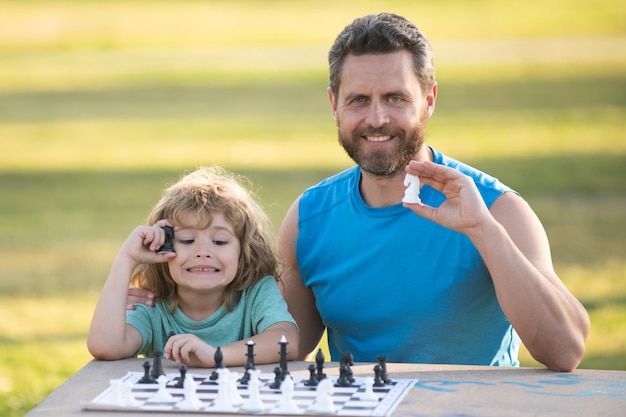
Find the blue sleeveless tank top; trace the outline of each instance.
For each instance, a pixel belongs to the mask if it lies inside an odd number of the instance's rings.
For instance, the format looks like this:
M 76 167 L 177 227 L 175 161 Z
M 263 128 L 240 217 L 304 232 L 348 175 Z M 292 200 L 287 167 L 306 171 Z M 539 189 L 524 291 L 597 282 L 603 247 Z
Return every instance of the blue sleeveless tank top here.
M 342 352 L 351 352 L 356 361 L 376 361 L 376 355 L 384 355 L 393 362 L 494 365 L 518 366 L 519 338 L 499 306 L 491 278 L 477 250 L 466 236 L 438 225 L 415 214 L 400 204 L 381 208 L 368 207 L 359 194 L 360 169 L 355 166 L 327 179 L 305 191 L 300 198 L 297 247 L 297 260 L 303 283 L 314 292 L 318 309 L 328 332 L 330 352 L 333 359 L 338 360 Z M 472 177 L 488 207 L 504 192 L 513 191 L 494 178 L 448 157 L 433 149 L 434 162 L 452 167 Z M 437 207 L 445 200 L 445 195 L 425 184 L 420 191 L 420 197 L 425 204 Z

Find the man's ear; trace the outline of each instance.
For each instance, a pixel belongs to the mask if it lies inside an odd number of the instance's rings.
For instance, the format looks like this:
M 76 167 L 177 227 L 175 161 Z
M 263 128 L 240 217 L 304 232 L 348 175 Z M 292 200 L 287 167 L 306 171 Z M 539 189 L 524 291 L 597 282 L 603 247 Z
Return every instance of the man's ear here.
M 426 105 L 424 114 L 428 117 L 425 118 L 430 119 L 433 113 L 434 113 L 437 94 L 437 84 L 436 81 L 427 93 L 425 97 L 425 105 Z
M 337 102 L 336 98 L 332 92 L 331 88 L 329 87 L 328 86 L 327 91 L 329 100 L 331 107 L 331 112 L 333 117 L 337 122 Z

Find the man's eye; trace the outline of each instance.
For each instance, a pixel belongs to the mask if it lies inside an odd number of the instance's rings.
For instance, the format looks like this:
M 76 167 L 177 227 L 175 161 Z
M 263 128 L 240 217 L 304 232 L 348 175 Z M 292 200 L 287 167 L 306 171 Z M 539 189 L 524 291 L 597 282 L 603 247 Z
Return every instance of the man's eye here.
M 389 101 L 393 103 L 399 103 L 403 100 L 401 98 L 397 96 L 394 96 L 389 98 Z
M 366 98 L 364 97 L 355 97 L 351 102 L 351 104 L 362 104 L 366 102 Z

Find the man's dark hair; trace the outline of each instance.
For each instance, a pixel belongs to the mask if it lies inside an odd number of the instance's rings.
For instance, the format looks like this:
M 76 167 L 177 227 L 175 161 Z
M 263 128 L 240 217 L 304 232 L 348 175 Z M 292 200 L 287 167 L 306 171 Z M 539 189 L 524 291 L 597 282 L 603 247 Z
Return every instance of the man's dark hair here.
M 403 17 L 390 13 L 381 13 L 368 15 L 356 19 L 339 34 L 329 52 L 330 89 L 334 95 L 338 95 L 341 74 L 344 61 L 347 55 L 386 54 L 406 50 L 412 54 L 416 73 L 423 93 L 435 84 L 434 61 L 431 47 L 427 39 L 417 27 Z

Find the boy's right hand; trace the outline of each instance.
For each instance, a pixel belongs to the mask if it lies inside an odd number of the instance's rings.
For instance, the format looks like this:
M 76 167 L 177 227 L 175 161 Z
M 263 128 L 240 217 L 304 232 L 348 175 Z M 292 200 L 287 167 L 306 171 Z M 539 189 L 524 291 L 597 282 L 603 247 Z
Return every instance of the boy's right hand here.
M 164 245 L 166 238 L 166 233 L 162 226 L 171 226 L 167 220 L 162 220 L 151 226 L 138 226 L 129 236 L 120 249 L 118 256 L 123 257 L 136 265 L 145 264 L 161 263 L 166 262 L 175 256 L 175 252 L 161 252 L 157 251 Z

